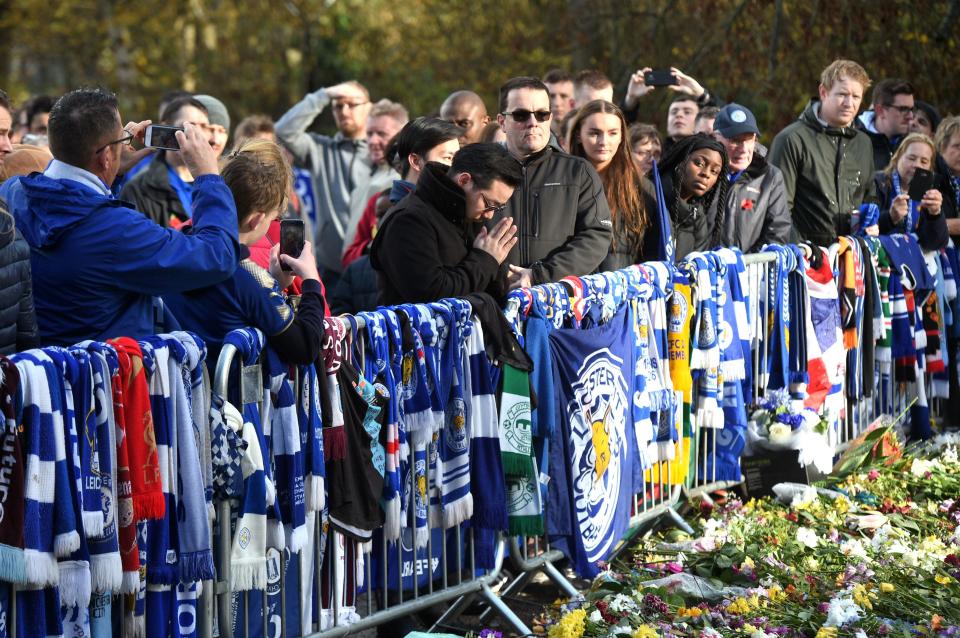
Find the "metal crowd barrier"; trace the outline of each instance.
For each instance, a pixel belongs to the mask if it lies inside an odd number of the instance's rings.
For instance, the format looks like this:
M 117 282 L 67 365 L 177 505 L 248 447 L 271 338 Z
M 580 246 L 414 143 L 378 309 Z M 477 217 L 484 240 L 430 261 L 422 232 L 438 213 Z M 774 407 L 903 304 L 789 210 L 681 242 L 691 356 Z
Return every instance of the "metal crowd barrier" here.
M 342 622 L 338 596 L 332 596 L 331 627 L 322 627 L 322 605 L 313 604 L 318 610 L 310 627 L 301 627 L 297 634 L 288 633 L 286 575 L 288 569 L 300 569 L 303 552 L 291 555 L 288 551 L 280 558 L 279 573 L 280 624 L 267 613 L 267 595 L 260 595 L 263 620 L 262 636 L 286 638 L 292 635 L 328 638 L 344 636 L 406 617 L 435 605 L 454 602 L 432 626 L 437 627 L 443 622 L 451 622 L 465 610 L 469 602 L 478 597 L 490 606 L 486 613 L 496 612 L 512 630 L 522 635 L 530 634 L 530 630 L 490 587 L 499 577 L 507 549 L 502 534 L 496 538 L 492 568 L 482 571 L 477 565 L 477 549 L 473 530 L 462 525 L 442 531 L 439 551 L 433 544 L 434 527 L 426 549 L 426 561 L 420 560 L 420 552 L 414 549 L 408 571 L 401 543 L 379 543 L 381 580 L 374 589 L 372 563 L 374 543 L 360 543 L 331 530 L 326 542 L 327 552 L 340 543 L 348 544 L 363 559 L 365 592 L 356 595 L 354 602 L 359 619 L 348 624 Z M 201 636 L 233 637 L 234 595 L 230 588 L 231 502 L 221 502 L 217 504 L 219 531 L 215 540 L 218 580 L 214 586 L 203 587 L 201 608 L 205 610 Z M 240 365 L 239 395 L 244 403 L 263 402 L 263 390 L 260 363 L 252 366 Z M 213 390 L 225 398 L 229 396 L 231 367 L 238 353 L 234 346 L 227 344 L 222 349 L 215 373 Z M 237 633 L 245 638 L 249 636 L 250 592 L 243 592 L 244 617 L 237 619 Z M 322 596 L 322 559 L 313 555 L 313 596 Z M 323 528 L 322 512 L 307 513 L 314 518 L 314 547 L 320 547 Z M 397 561 L 396 579 L 390 583 L 387 561 L 395 556 Z M 412 588 L 404 589 L 404 574 L 412 578 Z M 447 550 L 451 541 L 459 549 L 454 553 Z M 425 588 L 418 584 L 427 571 Z M 215 595 L 217 602 L 215 615 L 213 599 Z M 411 466 L 415 463 L 411 447 Z

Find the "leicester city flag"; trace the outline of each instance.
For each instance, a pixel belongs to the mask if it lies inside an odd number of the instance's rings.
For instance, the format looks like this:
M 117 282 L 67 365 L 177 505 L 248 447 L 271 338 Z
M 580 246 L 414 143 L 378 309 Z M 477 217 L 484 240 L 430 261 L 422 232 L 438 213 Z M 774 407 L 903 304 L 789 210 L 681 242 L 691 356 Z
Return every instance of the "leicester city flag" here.
M 634 350 L 629 307 L 625 307 L 607 323 L 590 329 L 557 329 L 549 335 L 559 412 L 565 416 L 558 424 L 562 433 L 551 441 L 551 477 L 548 502 L 559 506 L 548 508 L 548 531 L 554 544 L 566 553 L 580 577 L 593 577 L 598 573 L 597 562 L 609 557 L 629 525 L 634 465 L 639 462 L 632 408 L 635 393 Z

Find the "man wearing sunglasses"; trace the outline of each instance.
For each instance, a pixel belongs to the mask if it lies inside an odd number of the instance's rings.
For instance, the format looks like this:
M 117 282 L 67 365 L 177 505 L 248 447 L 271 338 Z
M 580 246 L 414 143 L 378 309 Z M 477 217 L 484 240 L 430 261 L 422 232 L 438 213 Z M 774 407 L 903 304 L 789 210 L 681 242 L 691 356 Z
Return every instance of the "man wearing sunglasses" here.
M 350 220 L 352 191 L 367 192 L 373 169 L 366 140 L 368 116 L 372 107 L 368 90 L 359 82 L 350 81 L 320 89 L 307 95 L 278 120 L 275 127 L 277 137 L 292 153 L 298 165 L 307 168 L 311 173 L 312 181 L 309 185 L 315 208 L 315 252 L 325 284 L 329 286 L 335 282 L 342 270 L 341 255 Z M 338 131 L 333 137 L 307 132 L 314 121 L 328 105 L 332 108 L 334 121 Z
M 855 126 L 868 135 L 872 143 L 874 155 L 874 165 L 877 171 L 884 170 L 888 165 L 902 138 L 908 133 L 915 114 L 914 87 L 905 80 L 888 78 L 878 82 L 873 89 L 871 110 L 866 111 L 857 118 Z
M 142 143 L 149 120 L 122 126 L 116 96 L 100 89 L 77 89 L 60 98 L 52 109 L 48 125 L 50 148 L 54 158 L 43 172 L 7 181 L 0 190 L 16 219 L 16 225 L 30 246 L 34 301 L 42 344 L 67 346 L 86 339 L 101 340 L 122 336 L 138 338 L 177 327 L 164 320 L 158 296 L 213 285 L 231 276 L 238 262 L 238 223 L 234 198 L 218 173 L 217 159 L 204 131 L 188 123 L 176 134 L 184 161 L 194 179 L 192 235 L 162 227 L 111 194 L 110 187 L 117 175 L 124 149 L 135 140 Z
M 516 241 L 516 229 L 511 218 L 505 217 L 488 229 L 481 223 L 500 215 L 521 179 L 520 166 L 500 144 L 476 142 L 456 152 L 451 166 L 429 161 L 420 175 L 415 190 L 387 212 L 371 245 L 370 261 L 377 274 L 381 306 L 405 303 L 423 303 L 480 292 L 488 292 L 499 298 L 505 293 L 506 273 L 502 265 Z
M 599 176 L 587 160 L 568 155 L 549 144 L 551 117 L 549 89 L 539 80 L 531 77 L 518 77 L 507 81 L 500 90 L 498 122 L 506 136 L 506 148 L 522 165 L 522 182 L 514 192 L 505 210 L 497 218 L 512 217 L 518 229 L 516 243 L 509 255 L 508 283 L 512 289 L 558 280 L 571 275 L 584 275 L 593 272 L 608 253 L 611 242 L 610 211 Z

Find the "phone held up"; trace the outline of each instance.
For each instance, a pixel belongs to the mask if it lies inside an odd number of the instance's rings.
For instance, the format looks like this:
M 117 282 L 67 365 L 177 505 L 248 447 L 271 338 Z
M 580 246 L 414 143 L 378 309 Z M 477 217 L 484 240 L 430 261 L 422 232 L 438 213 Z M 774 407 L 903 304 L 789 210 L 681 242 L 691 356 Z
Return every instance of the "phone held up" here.
M 677 79 L 671 70 L 667 69 L 663 69 L 659 70 L 655 70 L 644 72 L 644 83 L 648 86 L 664 86 L 677 85 L 678 83 Z
M 280 226 L 280 254 L 285 254 L 295 258 L 299 257 L 304 247 L 304 222 L 299 219 L 282 219 Z M 293 270 L 281 260 L 281 269 L 288 272 Z
M 934 173 L 926 169 L 916 168 L 910 182 L 908 195 L 911 200 L 918 202 L 922 200 L 926 192 L 934 187 L 935 179 Z
M 146 130 L 144 144 L 148 147 L 164 150 L 179 151 L 180 146 L 176 136 L 176 131 L 184 131 L 183 127 L 179 127 L 163 125 L 149 125 Z

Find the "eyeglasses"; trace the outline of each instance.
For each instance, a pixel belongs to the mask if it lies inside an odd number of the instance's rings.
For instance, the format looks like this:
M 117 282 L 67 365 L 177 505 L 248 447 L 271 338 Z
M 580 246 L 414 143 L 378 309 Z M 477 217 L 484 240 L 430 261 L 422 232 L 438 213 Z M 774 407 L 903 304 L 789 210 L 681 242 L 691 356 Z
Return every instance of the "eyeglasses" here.
M 915 114 L 917 110 L 916 107 L 907 106 L 903 105 L 897 105 L 889 104 L 884 107 L 896 110 L 902 115 Z
M 348 110 L 346 109 L 352 110 L 369 103 L 369 101 L 364 101 L 362 102 L 357 102 L 353 103 L 349 102 L 338 102 L 333 104 L 332 109 L 338 111 Z
M 528 121 L 531 116 L 534 116 L 537 122 L 545 122 L 551 118 L 551 111 L 545 110 L 532 111 L 525 109 L 515 109 L 514 111 L 501 113 L 505 116 L 510 116 L 516 123 L 523 123 Z
M 491 203 L 483 193 L 480 193 L 484 206 L 484 208 L 479 212 L 484 213 L 492 211 L 496 215 L 500 214 L 506 208 L 507 204 L 503 204 Z
M 98 148 L 94 153 L 98 153 L 110 146 L 116 144 L 120 144 L 126 146 L 131 146 L 135 136 L 131 133 L 127 132 L 127 133 L 124 137 L 114 141 L 108 143 Z

